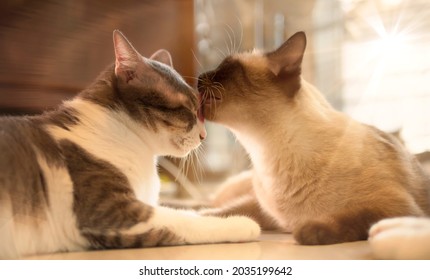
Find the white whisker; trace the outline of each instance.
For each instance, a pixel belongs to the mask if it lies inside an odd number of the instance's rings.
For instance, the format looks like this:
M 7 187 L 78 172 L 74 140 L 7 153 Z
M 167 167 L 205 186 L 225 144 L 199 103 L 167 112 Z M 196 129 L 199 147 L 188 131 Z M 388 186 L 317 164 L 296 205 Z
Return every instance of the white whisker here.
M 197 57 L 194 51 L 194 50 L 191 49 L 191 51 L 193 55 L 193 56 L 201 69 L 203 72 L 204 68 L 203 66 Z
M 230 55 L 231 55 L 237 52 L 236 46 L 235 33 L 231 26 L 227 24 L 223 24 L 226 25 L 228 27 L 231 32 L 231 36 L 230 37 L 230 32 L 228 32 L 228 35 L 230 39 L 231 44 L 231 48 Z
M 219 55 L 220 60 L 221 60 L 228 56 L 228 55 L 225 54 L 225 52 L 223 52 L 220 48 L 216 47 L 215 49 L 220 53 L 222 54 L 221 58 Z
M 236 17 L 240 26 L 240 32 L 241 30 L 240 36 L 240 40 L 238 45 L 238 49 L 235 51 L 239 52 L 241 48 L 243 40 L 243 26 L 241 21 L 239 17 L 236 14 Z
M 191 76 L 182 75 L 182 77 L 195 80 L 200 81 L 202 81 L 202 79 L 197 77 Z
M 229 41 L 230 44 L 228 44 L 226 40 L 223 41 L 225 41 L 228 53 L 228 55 L 231 55 L 233 52 L 233 38 L 231 36 L 229 31 L 228 31 L 225 27 L 224 30 L 227 34 Z M 224 25 L 226 25 L 225 23 Z

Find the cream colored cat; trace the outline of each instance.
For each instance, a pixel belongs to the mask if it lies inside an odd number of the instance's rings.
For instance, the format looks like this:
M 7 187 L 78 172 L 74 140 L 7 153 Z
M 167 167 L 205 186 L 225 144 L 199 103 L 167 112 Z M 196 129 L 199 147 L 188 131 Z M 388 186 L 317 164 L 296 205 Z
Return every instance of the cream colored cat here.
M 200 75 L 198 87 L 203 101 L 200 116 L 229 128 L 248 152 L 254 168 L 226 181 L 212 204 L 219 208 L 204 210 L 204 214 L 226 216 L 235 214 L 248 215 L 257 220 L 264 229 L 275 228 L 292 233 L 300 244 L 328 244 L 367 239 L 370 226 L 383 218 L 406 216 L 428 216 L 430 212 L 430 179 L 417 162 L 395 138 L 371 126 L 362 124 L 333 109 L 318 90 L 301 77 L 301 64 L 307 40 L 302 31 L 294 35 L 274 52 L 265 53 L 256 51 L 228 56 L 215 70 Z

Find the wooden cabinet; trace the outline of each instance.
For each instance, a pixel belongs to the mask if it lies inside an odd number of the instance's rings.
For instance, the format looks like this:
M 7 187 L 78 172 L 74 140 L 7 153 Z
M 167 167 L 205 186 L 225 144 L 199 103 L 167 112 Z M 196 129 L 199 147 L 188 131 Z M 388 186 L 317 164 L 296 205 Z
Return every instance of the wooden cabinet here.
M 12 0 L 0 2 L 0 114 L 21 114 L 36 113 L 55 106 L 63 100 L 72 97 L 92 81 L 108 65 L 114 61 L 114 53 L 112 39 L 112 31 L 117 28 L 124 33 L 142 55 L 149 56 L 159 48 L 165 48 L 171 52 L 174 64 L 179 73 L 186 76 L 194 76 L 194 58 L 192 52 L 194 45 L 193 0 L 120 0 L 64 0 L 38 1 Z

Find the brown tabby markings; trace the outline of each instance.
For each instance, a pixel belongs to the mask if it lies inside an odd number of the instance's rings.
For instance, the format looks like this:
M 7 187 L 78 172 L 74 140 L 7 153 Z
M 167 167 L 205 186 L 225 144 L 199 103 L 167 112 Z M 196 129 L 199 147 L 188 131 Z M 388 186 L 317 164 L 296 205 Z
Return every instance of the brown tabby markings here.
M 64 140 L 59 142 L 66 160 L 67 168 L 74 184 L 74 211 L 77 217 L 79 228 L 90 242 L 93 248 L 122 248 L 150 246 L 169 244 L 168 242 L 178 240 L 172 232 L 166 230 L 152 231 L 142 234 L 133 235 L 121 234 L 117 231 L 127 229 L 137 224 L 146 222 L 151 218 L 154 208 L 138 201 L 126 177 L 112 165 L 101 160 L 96 159 L 72 142 Z
M 26 176 L 18 176 L 18 182 L 15 174 L 5 173 L 1 175 L 0 181 L 3 185 L 14 189 L 7 189 L 5 193 L 10 193 L 13 210 L 14 214 L 19 217 L 44 215 L 43 209 L 49 205 L 49 197 L 45 178 L 37 160 L 38 156 L 43 156 L 55 166 L 62 166 L 61 150 L 53 138 L 45 130 L 38 127 L 41 123 L 45 123 L 59 126 L 66 129 L 77 122 L 74 112 L 70 110 L 60 109 L 54 113 L 48 114 L 38 117 L 6 117 L 2 118 L 2 125 L 0 129 L 0 150 L 3 151 L 0 160 L 0 170 L 21 170 L 22 174 L 26 174 Z
M 121 234 L 121 236 L 117 235 L 111 235 L 108 233 L 97 234 L 87 233 L 84 232 L 84 236 L 88 239 L 93 249 L 105 249 L 128 248 L 150 247 L 157 246 L 164 246 L 174 244 L 184 244 L 186 243 L 172 232 L 165 229 L 160 229 L 158 230 L 150 230 L 147 232 L 142 234 L 132 235 Z
M 245 241 L 255 240 L 261 232 L 256 223 L 245 217 L 231 217 L 224 219 L 199 216 L 196 212 L 172 209 L 158 205 L 160 183 L 157 171 L 157 159 L 161 156 L 185 157 L 200 145 L 206 134 L 203 123 L 197 120 L 198 100 L 193 91 L 172 67 L 171 57 L 167 50 L 159 50 L 149 58 L 142 57 L 117 29 L 113 34 L 115 57 L 115 65 L 110 67 L 90 86 L 57 110 L 38 116 L 30 117 L 0 118 L 0 258 L 16 258 L 36 254 L 84 250 L 90 248 L 120 248 Z
M 190 87 L 182 81 L 179 81 L 177 77 L 169 73 L 171 70 L 163 66 L 159 63 L 152 61 L 147 62 L 150 64 L 153 69 L 154 70 L 159 74 L 161 78 L 165 79 L 167 83 L 173 87 L 177 92 L 180 92 L 186 95 L 187 99 L 187 106 L 194 109 L 195 110 L 197 110 L 199 104 L 198 104 L 196 95 L 195 95 Z
M 37 160 L 38 156 L 45 158 L 53 166 L 67 168 L 74 184 L 74 210 L 77 216 L 79 228 L 84 232 L 88 226 L 97 233 L 84 233 L 91 240 L 99 240 L 91 246 L 98 248 L 112 248 L 124 242 L 124 247 L 135 247 L 150 246 L 176 240 L 174 234 L 165 230 L 126 237 L 122 242 L 120 235 L 109 233 L 104 245 L 102 235 L 113 228 L 118 229 L 126 229 L 138 223 L 148 221 L 152 214 L 153 208 L 137 200 L 125 176 L 111 164 L 95 159 L 75 144 L 66 140 L 57 143 L 44 127 L 53 125 L 68 130 L 80 122 L 78 112 L 66 104 L 57 110 L 33 117 L 3 117 L 0 132 L 0 151 L 7 151 L 0 158 L 0 170 L 20 170 L 27 176 L 19 176 L 19 182 L 12 173 L 10 179 L 7 174 L 0 175 L 0 184 L 6 186 L 14 186 L 13 190 L 0 191 L 0 201 L 10 199 L 2 195 L 10 192 L 13 214 L 18 222 L 29 217 L 45 217 L 45 209 L 50 206 L 45 177 Z M 170 108 L 167 100 L 161 100 L 156 92 L 152 95 L 132 90 L 120 93 L 115 85 L 116 81 L 113 65 L 96 80 L 92 86 L 80 93 L 79 98 L 90 101 L 112 110 L 127 110 L 133 118 L 145 124 L 156 131 L 160 123 L 174 128 L 179 127 L 178 122 L 187 122 L 186 131 L 195 124 L 195 118 L 190 110 L 197 108 L 196 98 L 189 89 L 191 109 L 186 107 Z M 135 99 L 123 95 L 135 95 Z
M 42 124 L 48 124 L 58 126 L 67 130 L 70 126 L 75 125 L 79 122 L 76 111 L 70 108 L 61 107 L 60 109 L 37 117 L 6 117 L 2 118 L 2 125 L 0 129 L 2 136 L 0 139 L 0 150 L 9 152 L 3 152 L 0 161 L 0 170 L 20 170 L 28 176 L 19 176 L 19 181 L 15 182 L 16 178 L 11 174 L 3 174 L 0 178 L 2 185 L 7 186 L 14 186 L 14 190 L 7 190 L 11 195 L 11 200 L 14 214 L 18 217 L 34 216 L 45 215 L 43 209 L 50 205 L 46 180 L 37 160 L 38 156 L 43 156 L 55 166 L 62 166 L 61 150 L 51 135 L 39 127 Z
M 80 94 L 81 98 L 91 101 L 108 109 L 117 110 L 123 109 L 127 111 L 132 118 L 138 122 L 143 124 L 157 132 L 157 125 L 161 119 L 163 125 L 174 127 L 181 127 L 175 123 L 176 118 L 180 121 L 188 123 L 186 132 L 188 131 L 195 125 L 197 121 L 193 112 L 198 109 L 197 98 L 190 88 L 186 87 L 179 82 L 175 80 L 175 77 L 164 77 L 160 75 L 158 78 L 163 79 L 168 79 L 174 90 L 178 92 L 177 94 L 185 94 L 187 99 L 186 107 L 182 105 L 178 105 L 173 103 L 155 90 L 153 84 L 156 82 L 151 80 L 141 81 L 148 86 L 145 88 L 135 88 L 130 85 L 124 91 L 118 84 L 114 71 L 114 64 L 103 73 L 99 77 L 93 85 Z M 155 63 L 150 64 L 157 72 L 167 71 Z M 101 95 L 99 91 L 104 91 Z
M 66 107 L 63 106 L 58 110 L 54 113 L 45 113 L 45 115 L 44 115 L 50 124 L 55 125 L 62 128 L 66 130 L 70 130 L 69 127 L 71 126 L 78 125 L 79 123 L 78 113 L 74 108 Z
M 152 207 L 148 206 L 137 200 L 133 191 L 130 186 L 126 177 L 111 164 L 95 158 L 75 144 L 66 140 L 60 142 L 70 176 L 74 185 L 74 211 L 78 219 L 78 225 L 81 230 L 89 227 L 102 230 L 114 228 L 118 229 L 130 227 L 141 221 L 146 221 L 151 217 Z
M 26 176 L 20 176 L 21 182 L 16 182 L 13 189 L 5 191 L 10 193 L 14 217 L 19 218 L 45 216 L 44 208 L 49 207 L 49 197 L 45 179 L 37 160 L 38 156 L 44 157 L 54 166 L 67 168 L 74 185 L 74 210 L 77 217 L 79 229 L 91 240 L 97 240 L 92 246 L 96 248 L 112 248 L 117 245 L 123 247 L 138 247 L 164 243 L 175 240 L 175 235 L 167 230 L 163 230 L 127 237 L 122 242 L 119 234 L 108 233 L 106 238 L 102 236 L 113 229 L 127 229 L 138 223 L 148 221 L 152 214 L 153 208 L 137 200 L 125 176 L 111 164 L 94 158 L 74 143 L 64 140 L 57 143 L 43 127 L 53 125 L 69 131 L 71 127 L 79 124 L 79 114 L 72 108 L 64 106 L 59 109 L 36 117 L 14 118 L 2 118 L 2 130 L 9 132 L 0 138 L 0 151 L 11 150 L 0 157 L 0 170 L 12 169 L 21 171 Z M 156 123 L 165 117 L 170 126 L 177 126 L 176 121 L 187 122 L 187 130 L 192 127 L 194 119 L 189 109 L 182 107 L 175 109 L 168 108 L 169 104 L 167 100 L 162 100 L 148 93 L 147 99 L 141 92 L 126 91 L 127 94 L 136 94 L 136 98 L 142 98 L 143 102 L 134 104 L 126 99 L 117 98 L 125 93 L 120 94 L 115 87 L 111 90 L 110 86 L 115 80 L 112 66 L 92 86 L 80 93 L 79 97 L 114 110 L 127 109 L 138 120 L 145 122 L 156 131 Z M 13 182 L 16 178 L 4 178 L 9 174 L 1 174 L 0 181 Z M 86 232 L 86 228 L 91 228 L 99 233 Z M 166 108 L 160 107 L 157 102 L 164 102 Z M 1 185 L 9 186 L 13 185 L 8 183 Z M 191 104 L 196 105 L 195 99 Z M 138 111 L 143 107 L 145 111 Z

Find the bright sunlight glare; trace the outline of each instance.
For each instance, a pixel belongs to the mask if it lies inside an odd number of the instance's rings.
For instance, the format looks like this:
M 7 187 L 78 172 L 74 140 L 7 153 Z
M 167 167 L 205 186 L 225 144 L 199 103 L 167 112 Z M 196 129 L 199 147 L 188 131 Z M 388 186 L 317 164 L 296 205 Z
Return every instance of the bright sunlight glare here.
M 425 18 L 424 13 L 418 13 L 419 8 L 403 1 L 366 1 L 367 5 L 365 10 L 354 23 L 361 23 L 365 32 L 360 41 L 352 41 L 344 46 L 344 60 L 345 69 L 351 69 L 351 64 L 360 66 L 346 72 L 345 95 L 345 110 L 357 119 L 363 122 L 374 125 L 386 131 L 392 131 L 399 130 L 404 143 L 412 152 L 417 153 L 429 150 L 428 104 L 430 100 L 428 96 L 428 64 L 430 56 L 426 52 L 428 36 L 427 32 L 430 22 Z
M 381 55 L 385 58 L 389 58 L 394 55 L 401 55 L 401 51 L 404 50 L 407 44 L 407 40 L 406 36 L 402 34 L 391 33 L 388 33 L 384 34 L 378 39 L 374 42 L 374 51 L 378 56 Z

